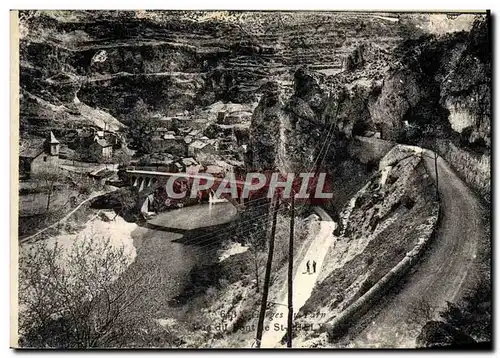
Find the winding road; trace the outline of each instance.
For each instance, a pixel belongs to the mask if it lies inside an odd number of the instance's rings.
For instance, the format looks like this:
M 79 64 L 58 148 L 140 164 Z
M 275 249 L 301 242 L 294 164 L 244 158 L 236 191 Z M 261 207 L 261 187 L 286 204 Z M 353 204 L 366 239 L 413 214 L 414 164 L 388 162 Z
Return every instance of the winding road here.
M 441 200 L 441 219 L 436 236 L 423 260 L 419 263 L 415 272 L 410 275 L 398 293 L 386 301 L 376 314 L 368 314 L 360 323 L 366 325 L 356 336 L 351 338 L 351 347 L 378 347 L 382 348 L 397 347 L 415 347 L 415 340 L 425 320 L 415 316 L 415 307 L 424 310 L 427 305 L 433 309 L 434 315 L 438 308 L 446 307 L 446 301 L 457 301 L 463 293 L 466 279 L 473 269 L 477 244 L 484 232 L 484 227 L 481 216 L 482 210 L 480 202 L 462 180 L 458 178 L 447 162 L 439 156 L 438 161 L 438 177 Z M 425 149 L 423 157 L 428 172 L 435 181 L 435 173 L 433 153 Z M 424 315 L 423 311 L 417 311 Z

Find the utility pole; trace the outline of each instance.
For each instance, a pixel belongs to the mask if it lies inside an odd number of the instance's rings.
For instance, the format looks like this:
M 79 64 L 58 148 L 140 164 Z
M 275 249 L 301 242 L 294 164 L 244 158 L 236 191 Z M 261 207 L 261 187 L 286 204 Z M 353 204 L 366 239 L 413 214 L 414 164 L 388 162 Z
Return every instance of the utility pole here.
M 437 201 L 440 201 L 439 187 L 438 170 L 437 159 L 438 161 L 438 156 L 437 152 L 434 152 L 434 162 L 435 166 L 436 182 L 436 195 Z
M 437 153 L 438 152 L 431 152 L 435 155 L 432 156 L 425 153 L 425 151 L 424 150 L 423 155 L 427 157 L 427 158 L 434 159 L 434 165 L 436 181 L 436 185 L 435 187 L 436 193 L 435 195 L 438 202 L 440 201 L 439 187 L 438 168 L 438 162 L 437 164 L 438 158 L 439 157 Z
M 288 309 L 287 332 L 287 348 L 292 348 L 292 334 L 293 312 L 293 254 L 294 232 L 294 219 L 295 215 L 294 208 L 294 199 L 295 193 L 292 189 L 291 202 L 291 210 L 290 233 L 289 243 L 288 264 Z
M 269 247 L 266 268 L 261 305 L 258 323 L 257 327 L 256 344 L 256 348 L 260 348 L 263 332 L 265 316 L 269 288 L 272 265 L 276 227 L 277 219 L 277 213 L 279 206 L 279 199 L 275 199 L 274 205 L 271 205 L 273 211 L 273 218 L 271 232 L 269 240 Z

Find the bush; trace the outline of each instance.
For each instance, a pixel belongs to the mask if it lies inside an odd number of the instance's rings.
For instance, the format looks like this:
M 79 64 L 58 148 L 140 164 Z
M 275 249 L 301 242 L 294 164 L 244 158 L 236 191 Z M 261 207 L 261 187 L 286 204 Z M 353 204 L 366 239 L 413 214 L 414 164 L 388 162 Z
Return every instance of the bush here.
M 334 326 L 330 324 L 326 324 L 325 327 L 327 334 L 328 339 L 330 343 L 334 343 L 348 332 L 348 326 L 347 322 L 342 324 L 336 325 L 334 328 Z
M 134 277 L 116 279 L 123 274 L 132 259 L 123 247 L 113 247 L 109 239 L 91 236 L 77 238 L 66 251 L 56 243 L 50 246 L 46 241 L 26 247 L 20 252 L 19 267 L 19 342 L 20 347 L 49 348 L 73 348 L 118 347 L 130 343 L 122 337 L 126 334 L 132 334 L 138 330 L 137 325 L 144 317 L 131 317 L 131 312 L 139 311 L 136 305 L 140 305 L 140 299 L 154 286 L 153 282 L 156 278 L 149 268 L 139 269 Z
M 374 261 L 373 257 L 369 256 L 365 259 L 365 262 L 367 266 L 368 266 L 372 265 Z

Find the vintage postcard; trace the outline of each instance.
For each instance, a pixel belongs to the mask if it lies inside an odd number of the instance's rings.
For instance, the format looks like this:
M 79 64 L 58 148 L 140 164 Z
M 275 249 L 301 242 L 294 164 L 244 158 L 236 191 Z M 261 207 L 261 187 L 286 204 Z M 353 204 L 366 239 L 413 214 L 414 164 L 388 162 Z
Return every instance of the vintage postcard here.
M 492 40 L 490 12 L 269 11 L 63 10 L 11 11 L 12 133 L 11 344 L 13 348 L 83 349 L 102 348 L 311 348 L 334 349 L 371 348 L 434 348 L 492 349 L 491 236 L 491 190 Z

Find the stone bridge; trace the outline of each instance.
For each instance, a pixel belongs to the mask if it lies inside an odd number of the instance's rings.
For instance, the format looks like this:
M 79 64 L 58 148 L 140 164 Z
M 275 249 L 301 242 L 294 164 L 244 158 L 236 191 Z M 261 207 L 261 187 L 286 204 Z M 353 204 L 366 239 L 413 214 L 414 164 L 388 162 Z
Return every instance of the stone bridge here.
M 166 186 L 168 179 L 172 177 L 191 179 L 206 179 L 207 177 L 202 174 L 178 173 L 166 172 L 150 171 L 130 169 L 125 171 L 130 186 L 138 187 L 139 193 L 149 188 L 153 189 L 162 186 Z M 209 195 L 209 202 L 215 203 L 227 200 L 232 203 L 235 207 L 239 208 L 244 205 L 244 200 L 242 197 L 242 193 L 245 182 L 240 180 L 230 181 L 236 184 L 239 199 L 232 198 L 230 194 L 223 194 L 221 198 L 216 198 L 213 190 L 205 190 Z M 214 177 L 214 184 L 220 183 L 223 179 L 222 178 Z M 186 195 L 190 195 L 189 191 Z

